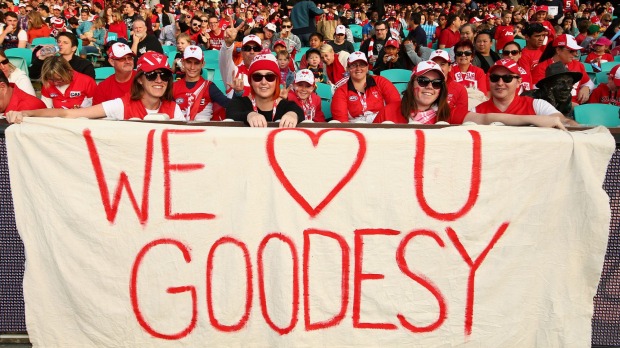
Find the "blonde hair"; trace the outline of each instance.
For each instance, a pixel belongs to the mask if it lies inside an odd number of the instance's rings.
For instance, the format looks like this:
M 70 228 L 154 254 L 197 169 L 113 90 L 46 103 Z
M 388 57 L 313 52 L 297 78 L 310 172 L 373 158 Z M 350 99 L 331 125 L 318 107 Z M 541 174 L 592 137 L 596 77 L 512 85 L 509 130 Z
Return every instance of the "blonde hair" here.
M 44 85 L 49 85 L 50 81 L 55 79 L 56 75 L 61 80 L 67 84 L 71 82 L 73 78 L 73 70 L 67 60 L 66 60 L 61 56 L 53 56 L 45 59 L 41 70 L 41 80 Z
M 30 23 L 29 28 L 39 29 L 45 25 L 46 25 L 43 20 L 41 16 L 38 12 L 32 11 L 27 15 L 28 21 Z
M 323 44 L 319 49 L 320 52 L 323 53 L 334 53 L 333 47 L 331 45 L 327 44 Z

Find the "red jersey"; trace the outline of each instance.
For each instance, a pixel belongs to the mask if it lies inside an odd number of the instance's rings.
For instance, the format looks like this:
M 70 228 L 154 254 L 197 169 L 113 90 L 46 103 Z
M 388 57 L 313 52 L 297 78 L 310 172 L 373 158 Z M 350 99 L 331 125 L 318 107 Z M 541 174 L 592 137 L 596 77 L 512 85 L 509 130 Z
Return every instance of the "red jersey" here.
M 531 75 L 531 72 L 534 66 L 538 64 L 540 58 L 546 46 L 541 46 L 540 48 L 535 50 L 527 48 L 528 47 L 523 48 L 521 57 L 518 62 L 520 66 L 521 66 L 525 69 L 527 73 Z
M 321 99 L 316 93 L 312 93 L 309 99 L 311 100 L 302 101 L 293 90 L 290 90 L 288 94 L 287 100 L 295 102 L 299 106 L 301 107 L 304 113 L 305 120 L 311 120 L 315 122 L 326 122 L 324 113 L 321 108 Z
M 542 23 L 538 23 L 540 24 L 548 30 L 549 34 L 548 33 L 549 40 L 554 39 L 555 39 L 556 35 L 555 29 L 554 28 L 552 24 L 548 21 L 543 21 Z
M 468 96 L 466 88 L 462 85 L 454 81 L 447 81 L 447 90 L 448 94 L 447 98 L 447 102 L 450 108 L 451 113 L 450 118 L 448 121 L 451 124 L 462 124 L 465 117 L 468 112 Z
M 486 95 L 489 91 L 487 79 L 486 75 L 482 69 L 471 64 L 466 72 L 460 72 L 458 65 L 454 64 L 448 74 L 448 81 L 454 81 L 461 84 L 466 88 L 476 88 L 482 92 Z
M 386 106 L 383 111 L 380 112 L 374 120 L 373 123 L 378 124 L 382 123 L 386 121 L 390 121 L 399 124 L 406 124 L 410 122 L 410 117 L 403 117 L 401 110 L 401 102 L 394 102 L 396 103 L 391 103 Z M 450 116 L 446 122 L 453 124 L 462 124 L 464 114 L 461 119 L 461 115 L 455 117 L 455 114 L 451 112 Z M 424 124 L 434 124 L 438 122 L 437 117 Z M 465 114 L 468 112 L 465 110 Z
M 589 103 L 594 103 L 609 104 L 617 106 L 620 106 L 620 89 L 615 92 L 611 92 L 607 84 L 600 84 L 597 88 L 596 87 L 590 96 Z
M 439 46 L 444 45 L 445 45 L 445 48 L 450 48 L 457 44 L 460 40 L 460 33 L 458 30 L 454 32 L 449 28 L 444 28 L 446 29 L 442 30 L 439 36 Z
M 48 98 L 52 99 L 54 108 L 62 108 L 64 109 L 79 108 L 84 100 L 87 98 L 92 98 L 94 95 L 96 87 L 96 83 L 94 79 L 87 75 L 82 74 L 76 71 L 73 71 L 73 79 L 63 94 L 55 85 L 44 85 L 41 90 L 41 95 Z
M 521 76 L 521 87 L 519 91 L 517 93 L 519 94 L 524 91 L 531 90 L 533 87 L 531 79 L 531 75 L 521 66 L 519 64 L 518 69 Z
M 513 100 L 509 106 L 505 111 L 500 111 L 495 105 L 492 98 L 482 103 L 475 107 L 474 112 L 483 114 L 494 113 L 500 113 L 520 115 L 536 115 L 533 104 L 534 99 L 530 97 L 524 96 L 515 96 Z
M 143 119 L 147 114 L 146 108 L 140 100 L 131 100 L 129 94 L 128 94 L 121 98 L 124 106 L 124 119 L 128 120 L 132 118 L 138 118 Z M 169 119 L 174 119 L 176 104 L 174 101 L 162 100 L 158 112 L 166 114 L 171 118 Z
M 18 111 L 31 110 L 42 109 L 46 108 L 45 103 L 40 99 L 25 92 L 21 90 L 16 86 L 12 82 L 8 85 L 13 88 L 13 93 L 10 100 L 8 104 L 3 112 L 6 113 L 10 111 Z
M 179 106 L 187 120 L 195 120 L 196 115 L 204 110 L 208 104 L 212 102 L 209 93 L 209 85 L 212 83 L 200 77 L 194 87 L 190 89 L 187 88 L 186 80 L 180 80 L 174 83 L 173 88 L 173 96 L 175 101 Z
M 209 40 L 208 38 L 209 45 L 209 49 L 217 50 L 219 51 L 224 43 L 224 30 L 220 30 L 220 33 L 221 34 L 217 35 L 212 31 L 209 32 Z
M 326 71 L 329 81 L 335 84 L 343 78 L 345 77 L 346 69 L 346 67 L 342 66 L 342 65 L 339 60 L 339 54 L 337 53 L 335 54 L 334 55 L 334 60 L 332 64 L 326 66 Z
M 587 56 L 585 60 L 585 63 L 589 63 L 596 59 L 600 57 L 599 65 L 601 63 L 614 61 L 614 57 L 611 54 L 607 53 L 602 54 L 604 55 L 599 55 L 594 52 L 590 52 Z
M 333 95 L 331 108 L 332 114 L 332 118 L 341 122 L 347 122 L 355 118 L 369 115 L 370 113 L 374 114 L 372 120 L 367 118 L 367 122 L 371 122 L 377 114 L 384 109 L 385 105 L 395 102 L 400 103 L 401 100 L 398 92 L 391 81 L 383 77 L 374 75 L 366 77 L 366 89 L 364 93 L 360 93 L 355 89 L 351 80 L 337 89 Z
M 244 81 L 244 92 L 242 96 L 249 96 L 251 91 L 251 88 L 249 82 L 249 71 L 243 62 L 241 62 L 241 64 L 237 66 L 237 71 L 235 75 L 235 79 L 242 78 Z M 232 98 L 232 93 L 234 93 L 232 88 L 227 86 L 226 90 L 226 94 L 231 98 Z
M 95 89 L 95 94 L 93 98 L 93 105 L 97 105 L 105 101 L 111 100 L 122 97 L 126 94 L 130 92 L 132 82 L 137 72 L 132 71 L 132 75 L 130 79 L 126 82 L 120 83 L 116 81 L 115 75 L 110 76 L 98 84 Z
M 503 49 L 505 45 L 509 42 L 514 41 L 514 28 L 511 24 L 507 26 L 503 25 L 497 27 L 495 33 L 495 37 L 496 43 L 495 47 L 498 52 Z

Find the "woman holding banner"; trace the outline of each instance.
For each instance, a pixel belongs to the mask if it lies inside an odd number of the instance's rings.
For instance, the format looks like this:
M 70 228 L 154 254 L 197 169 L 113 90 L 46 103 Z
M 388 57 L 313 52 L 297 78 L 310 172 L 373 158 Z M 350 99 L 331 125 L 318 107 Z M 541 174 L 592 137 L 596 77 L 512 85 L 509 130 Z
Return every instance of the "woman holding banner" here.
M 17 112 L 9 112 L 6 116 L 9 123 L 21 123 L 23 117 L 33 116 L 38 117 L 59 117 L 76 118 L 80 117 L 93 118 L 100 118 L 107 117 L 111 119 L 126 120 L 134 118 L 143 119 L 150 114 L 164 114 L 172 120 L 184 121 L 185 119 L 181 110 L 172 97 L 172 72 L 164 55 L 156 52 L 147 52 L 138 59 L 137 66 L 137 72 L 131 86 L 130 93 L 121 98 L 114 99 L 90 107 L 78 109 L 45 109 Z

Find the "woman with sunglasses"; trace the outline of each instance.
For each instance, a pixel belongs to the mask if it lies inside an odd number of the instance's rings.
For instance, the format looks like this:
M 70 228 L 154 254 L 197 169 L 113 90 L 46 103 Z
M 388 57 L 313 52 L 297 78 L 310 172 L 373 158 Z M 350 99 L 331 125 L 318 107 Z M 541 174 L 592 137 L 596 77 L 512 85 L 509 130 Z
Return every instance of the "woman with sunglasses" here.
M 132 83 L 130 93 L 123 97 L 104 102 L 87 108 L 77 109 L 45 109 L 17 112 L 11 112 L 7 114 L 7 120 L 11 123 L 21 123 L 23 117 L 57 117 L 76 118 L 80 117 L 93 118 L 101 118 L 105 117 L 118 120 L 143 119 L 150 114 L 166 114 L 170 119 L 180 121 L 185 120 L 180 108 L 175 102 L 172 95 L 172 72 L 168 64 L 167 57 L 160 53 L 149 51 L 138 59 L 136 75 Z
M 574 121 L 567 118 L 545 100 L 523 96 L 519 96 L 516 92 L 520 85 L 520 74 L 517 63 L 510 59 L 500 59 L 489 70 L 490 92 L 490 99 L 476 106 L 465 117 L 465 122 L 474 122 L 478 124 L 490 124 L 494 122 L 500 122 L 506 125 L 516 126 L 527 125 L 565 129 L 565 125 L 577 125 Z
M 348 67 L 349 77 L 348 81 L 341 86 L 337 88 L 333 95 L 331 108 L 332 114 L 332 119 L 341 122 L 349 122 L 372 123 L 377 115 L 390 103 L 400 102 L 400 96 L 396 88 L 391 81 L 383 77 L 368 74 L 369 69 L 369 65 L 365 54 L 358 51 L 351 54 L 348 59 Z
M 2 71 L 7 78 L 9 83 L 12 83 L 22 91 L 27 93 L 33 96 L 37 96 L 31 82 L 30 78 L 26 74 L 26 73 L 11 63 L 4 52 L 4 50 L 0 49 L 0 71 Z
M 399 124 L 413 123 L 428 124 L 434 124 L 441 121 L 450 122 L 451 111 L 447 101 L 448 92 L 442 68 L 436 63 L 430 60 L 419 63 L 412 72 L 411 78 L 403 95 L 402 103 L 401 101 L 388 104 L 378 115 L 372 123 L 380 123 L 388 121 Z
M 519 44 L 514 41 L 506 43 L 502 50 L 502 55 L 503 59 L 510 59 L 518 63 L 521 56 L 521 48 Z M 520 94 L 524 91 L 527 91 L 532 89 L 531 77 L 525 69 L 525 68 L 519 65 L 519 70 L 521 77 L 521 87 L 518 93 Z
M 281 98 L 280 93 L 280 70 L 276 58 L 270 53 L 256 56 L 249 67 L 250 95 L 242 97 L 235 96 L 231 101 L 226 111 L 227 118 L 246 123 L 252 127 L 266 127 L 268 122 L 279 122 L 279 127 L 284 128 L 294 127 L 304 120 L 304 112 L 298 105 L 291 101 Z
M 454 47 L 454 49 L 456 64 L 452 68 L 448 76 L 448 80 L 456 81 L 468 89 L 468 95 L 471 90 L 479 90 L 485 97 L 488 93 L 488 88 L 486 76 L 484 72 L 481 68 L 477 67 L 472 64 L 474 52 L 474 46 L 472 42 L 468 40 L 458 42 Z
M 594 89 L 595 85 L 590 79 L 585 70 L 585 66 L 578 60 L 579 52 L 584 48 L 578 45 L 573 35 L 562 34 L 549 43 L 542 54 L 538 64 L 532 68 L 532 83 L 535 84 L 545 77 L 545 73 L 548 66 L 555 62 L 559 61 L 566 65 L 569 71 L 578 72 L 582 72 L 582 78 L 573 88 L 572 94 L 573 96 L 573 103 L 581 104 L 587 102 L 591 91 Z

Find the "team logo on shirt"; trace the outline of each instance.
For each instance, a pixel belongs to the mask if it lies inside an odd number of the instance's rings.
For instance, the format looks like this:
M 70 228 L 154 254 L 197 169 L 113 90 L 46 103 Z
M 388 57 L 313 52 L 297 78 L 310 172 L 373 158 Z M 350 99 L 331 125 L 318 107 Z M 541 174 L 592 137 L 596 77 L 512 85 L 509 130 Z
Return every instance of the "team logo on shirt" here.
M 80 97 L 81 96 L 81 92 L 79 91 L 70 91 L 69 97 L 70 96 L 72 98 Z
M 54 93 L 50 93 L 50 98 L 55 98 L 59 96 L 59 95 Z
M 373 91 L 372 93 L 375 98 L 378 98 L 379 96 L 377 91 Z
M 178 98 L 174 101 L 178 104 L 183 104 L 184 102 L 184 98 Z
M 349 96 L 349 101 L 353 102 L 358 100 L 358 97 L 356 96 Z

